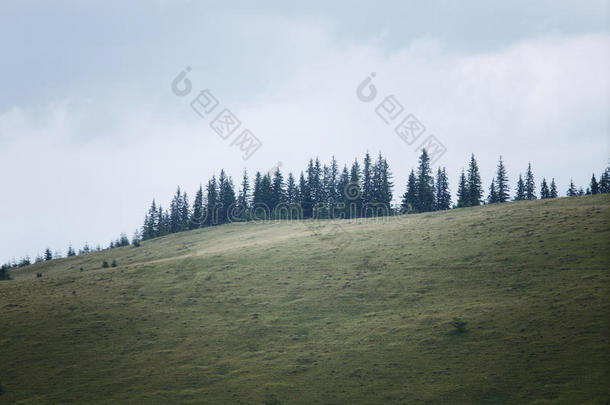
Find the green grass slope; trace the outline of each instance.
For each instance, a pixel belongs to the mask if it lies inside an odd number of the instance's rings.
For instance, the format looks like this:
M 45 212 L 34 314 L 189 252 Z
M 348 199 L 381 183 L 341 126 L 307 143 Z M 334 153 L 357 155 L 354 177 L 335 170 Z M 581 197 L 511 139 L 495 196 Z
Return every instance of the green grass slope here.
M 177 234 L 143 243 L 139 248 L 127 247 L 34 265 L 12 273 L 13 280 L 0 283 L 0 404 L 80 403 L 341 404 L 447 403 L 456 404 L 608 404 L 610 381 L 609 334 L 610 195 L 506 204 L 400 217 L 382 221 L 362 220 L 311 223 L 241 223 Z M 461 317 L 468 322 L 466 333 L 453 333 L 452 318 Z M 102 261 L 115 259 L 119 267 L 102 269 Z

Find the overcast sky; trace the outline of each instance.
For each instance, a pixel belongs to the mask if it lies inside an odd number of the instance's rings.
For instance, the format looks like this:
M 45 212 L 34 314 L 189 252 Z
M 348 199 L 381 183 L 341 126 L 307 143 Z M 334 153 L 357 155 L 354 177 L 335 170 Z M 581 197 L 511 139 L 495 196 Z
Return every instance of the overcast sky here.
M 133 1 L 47 1 L 7 0 L 0 3 L 0 261 L 39 254 L 46 247 L 65 253 L 70 242 L 78 249 L 86 242 L 105 245 L 123 231 L 132 236 L 153 197 L 166 206 L 179 184 L 192 196 L 197 187 L 224 166 L 238 183 L 242 169 L 267 171 L 281 161 L 283 171 L 300 171 L 312 155 L 327 161 L 334 154 L 342 165 L 367 151 L 386 154 L 394 176 L 396 198 L 403 193 L 409 170 L 417 164 L 416 146 L 431 134 L 447 148 L 435 165 L 447 166 L 452 189 L 471 152 L 477 156 L 487 190 L 499 155 L 503 156 L 513 185 L 530 160 L 537 180 L 554 177 L 563 195 L 571 178 L 585 188 L 593 171 L 598 176 L 610 159 L 610 1 L 337 1 L 275 2 Z M 240 150 L 209 128 L 213 116 L 198 116 L 189 104 L 205 88 L 220 102 L 217 111 L 227 107 L 263 144 L 247 161 Z M 411 113 L 427 128 L 423 136 L 410 146 L 393 132 L 397 121 L 386 124 L 374 110 L 389 95 L 405 108 L 398 120 Z M 192 92 L 182 97 L 172 93 L 172 80 L 188 66 Z M 373 72 L 377 98 L 365 103 L 356 96 L 356 87 Z

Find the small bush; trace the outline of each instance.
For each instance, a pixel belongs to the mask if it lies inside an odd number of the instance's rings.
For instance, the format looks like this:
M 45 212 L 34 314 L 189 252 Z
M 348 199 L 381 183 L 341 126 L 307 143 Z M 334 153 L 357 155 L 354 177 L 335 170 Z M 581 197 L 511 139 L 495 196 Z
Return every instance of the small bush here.
M 84 271 L 84 268 L 82 267 L 80 267 L 80 272 Z
M 116 261 L 117 260 L 113 260 L 111 266 L 112 267 L 117 267 L 118 265 Z
M 466 332 L 466 329 L 467 321 L 459 317 L 455 317 L 451 323 L 451 324 L 455 329 L 454 333 L 462 333 Z
M 40 272 L 37 272 L 36 275 L 37 278 L 40 278 L 44 275 Z
M 0 385 L 0 395 L 4 394 L 4 389 L 1 383 Z
M 109 266 L 108 262 L 104 260 L 102 266 L 102 268 L 108 268 Z
M 136 247 L 140 247 L 141 245 L 140 241 L 136 239 L 134 239 L 133 242 L 133 246 Z

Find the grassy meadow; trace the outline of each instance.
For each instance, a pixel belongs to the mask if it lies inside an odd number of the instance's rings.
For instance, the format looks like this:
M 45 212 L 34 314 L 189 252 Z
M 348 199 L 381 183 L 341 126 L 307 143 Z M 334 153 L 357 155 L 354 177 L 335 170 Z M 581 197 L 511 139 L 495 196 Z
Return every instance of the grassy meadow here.
M 227 404 L 607 404 L 610 397 L 610 273 L 610 194 L 494 205 L 376 220 L 239 223 L 181 233 L 143 242 L 141 247 L 124 247 L 38 264 L 10 272 L 13 280 L 0 282 L 0 403 L 33 404 L 200 403 Z M 451 322 L 457 316 L 467 321 L 465 333 L 457 333 Z M 118 262 L 118 267 L 102 268 L 103 260 Z

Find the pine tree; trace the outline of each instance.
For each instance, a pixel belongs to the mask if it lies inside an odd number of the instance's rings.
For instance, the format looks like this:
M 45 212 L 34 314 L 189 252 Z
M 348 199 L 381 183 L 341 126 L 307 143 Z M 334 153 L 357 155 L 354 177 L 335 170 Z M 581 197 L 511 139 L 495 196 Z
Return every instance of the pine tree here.
M 574 197 L 578 195 L 578 193 L 575 185 L 574 184 L 572 179 L 570 179 L 570 184 L 569 188 L 566 193 L 567 196 L 570 197 Z
M 172 200 L 170 207 L 170 233 L 178 232 L 182 230 L 182 203 L 183 203 L 181 190 L 179 186 Z
M 296 184 L 295 179 L 291 171 L 288 175 L 286 186 L 286 202 L 291 205 L 297 203 L 298 203 L 298 190 Z
M 271 204 L 270 209 L 275 210 L 277 206 L 285 201 L 284 179 L 279 168 L 278 167 L 274 174 L 272 183 L 271 198 Z
M 497 168 L 496 178 L 495 184 L 496 188 L 497 202 L 502 203 L 508 201 L 510 197 L 510 191 L 508 183 L 508 178 L 507 173 L 502 160 L 502 156 L 500 156 Z
M 327 188 L 326 192 L 328 201 L 333 204 L 339 201 L 340 197 L 340 191 L 338 187 L 339 171 L 338 164 L 334 156 L 332 156 L 328 178 L 327 184 Z
M 70 244 L 68 249 L 67 254 L 68 257 L 72 257 L 76 255 L 76 253 L 73 248 L 71 244 Z
M 436 189 L 435 194 L 435 210 L 446 210 L 450 209 L 451 203 L 451 195 L 449 191 L 448 176 L 447 178 L 446 169 L 443 167 L 441 170 L 440 166 L 437 171 L 437 175 L 435 185 Z
M 224 169 L 221 169 L 219 177 L 218 211 L 218 220 L 220 224 L 235 220 L 231 216 L 231 211 L 236 203 L 236 200 L 233 182 L 231 178 L 226 175 Z
M 348 214 L 349 218 L 356 218 L 362 216 L 362 205 L 363 201 L 362 194 L 362 174 L 357 159 L 355 159 L 350 171 L 350 177 L 348 189 L 341 190 L 345 197 L 349 202 L 347 205 Z
M 481 180 L 477 162 L 473 154 L 472 153 L 471 158 L 469 165 L 467 176 L 467 186 L 469 201 L 469 206 L 477 206 L 481 204 L 481 200 L 483 193 Z
M 467 184 L 466 177 L 464 170 L 462 169 L 460 177 L 458 184 L 457 197 L 457 208 L 465 207 L 469 206 L 470 202 Z
M 153 198 L 151 205 L 147 214 L 146 213 L 142 231 L 144 239 L 150 239 L 158 236 L 157 228 L 158 222 L 156 203 Z
M 550 195 L 551 195 L 545 178 L 543 178 L 541 183 L 540 198 L 542 199 L 546 199 L 551 198 Z
M 387 162 L 379 152 L 378 159 L 374 166 L 373 173 L 373 187 L 371 199 L 373 203 L 380 204 L 379 209 L 380 207 L 383 211 L 376 210 L 378 214 L 389 215 L 391 212 L 391 203 L 393 195 L 393 190 L 392 175 Z
M 517 184 L 517 188 L 516 193 L 514 199 L 516 201 L 525 200 L 525 185 L 521 174 L 519 174 L 519 178 Z
M 558 196 L 557 186 L 556 186 L 554 178 L 553 177 L 551 182 L 550 189 L 550 198 L 557 198 Z
M 417 200 L 417 180 L 415 174 L 412 169 L 408 178 L 406 189 L 402 199 L 401 208 L 402 212 L 405 213 L 416 212 Z
M 610 193 L 610 168 L 607 168 L 602 174 L 600 178 L 599 189 L 600 193 Z
M 44 253 L 44 257 L 45 261 L 49 261 L 53 259 L 53 255 L 50 249 L 48 248 L 46 248 Z
M 196 229 L 202 226 L 204 220 L 203 216 L 204 214 L 203 193 L 203 189 L 201 185 L 198 190 L 197 190 L 193 204 L 191 216 L 189 223 L 189 229 Z
M 188 197 L 186 192 L 184 192 L 181 199 L 180 208 L 180 231 L 189 230 L 190 214 L 190 209 L 189 204 Z
M 303 172 L 301 172 L 299 182 L 299 199 L 302 209 L 304 218 L 308 218 L 312 217 L 312 213 L 313 203 L 311 195 L 311 191 L 308 183 Z
M 533 200 L 537 199 L 535 188 L 534 176 L 531 167 L 531 163 L 528 163 L 528 168 L 526 173 L 525 184 L 525 199 L 528 200 Z
M 599 185 L 595 177 L 595 174 L 593 174 L 590 183 L 590 193 L 594 195 L 599 193 Z
M 495 183 L 495 179 L 492 179 L 489 190 L 488 198 L 487 200 L 488 204 L 493 204 L 499 202 L 498 193 Z
M 238 196 L 237 202 L 238 208 L 242 218 L 247 218 L 247 214 L 249 209 L 249 199 L 250 185 L 247 170 L 244 170 L 241 186 Z
M 363 166 L 362 179 L 362 206 L 366 208 L 372 201 L 373 182 L 373 171 L 371 159 L 369 152 L 367 151 L 365 155 Z
M 207 225 L 211 226 L 218 224 L 218 214 L 217 210 L 219 202 L 218 195 L 218 188 L 215 176 L 213 176 L 208 182 L 206 187 L 207 201 L 206 200 Z
M 577 195 L 577 196 L 581 196 L 585 195 L 585 192 L 581 186 L 578 190 Z
M 344 218 L 348 217 L 349 213 L 349 206 L 352 201 L 346 197 L 346 192 L 350 184 L 350 177 L 347 165 L 345 165 L 338 179 L 337 186 L 337 200 L 334 209 L 331 213 L 331 218 Z
M 157 236 L 162 236 L 166 235 L 170 233 L 170 216 L 167 210 L 163 210 L 162 206 L 160 204 L 157 214 Z
M 430 164 L 430 160 L 426 149 L 423 149 L 419 159 L 419 164 L 417 172 L 417 191 L 416 210 L 420 212 L 434 211 L 434 178 L 433 180 Z

